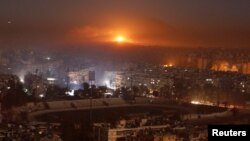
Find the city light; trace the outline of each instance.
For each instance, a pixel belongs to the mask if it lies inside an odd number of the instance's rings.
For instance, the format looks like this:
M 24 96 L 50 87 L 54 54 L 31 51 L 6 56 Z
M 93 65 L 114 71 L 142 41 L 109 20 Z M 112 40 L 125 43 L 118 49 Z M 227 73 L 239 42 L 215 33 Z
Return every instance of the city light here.
M 197 100 L 193 100 L 189 103 L 197 105 L 204 105 L 211 106 L 216 105 L 214 103 L 207 101 L 199 100 L 201 101 Z
M 203 104 L 198 101 L 191 101 L 191 104 L 194 104 L 196 105 Z
M 20 78 L 20 82 L 23 83 L 24 83 L 24 78 Z
M 45 59 L 49 61 L 50 59 L 51 61 L 51 57 L 46 57 Z
M 57 79 L 55 78 L 47 78 L 48 81 L 55 81 Z
M 164 64 L 163 67 L 173 67 L 173 64 L 171 63 L 167 64 Z
M 72 90 L 70 91 L 65 92 L 65 94 L 70 96 L 74 96 L 74 92 L 76 91 Z
M 116 89 L 116 88 L 112 82 L 109 81 L 111 80 L 106 79 L 108 80 L 104 80 L 104 85 L 108 88 L 112 89 Z
M 77 85 L 78 83 L 78 81 L 73 81 L 72 83 Z
M 44 94 L 40 94 L 39 96 L 40 98 L 44 98 Z

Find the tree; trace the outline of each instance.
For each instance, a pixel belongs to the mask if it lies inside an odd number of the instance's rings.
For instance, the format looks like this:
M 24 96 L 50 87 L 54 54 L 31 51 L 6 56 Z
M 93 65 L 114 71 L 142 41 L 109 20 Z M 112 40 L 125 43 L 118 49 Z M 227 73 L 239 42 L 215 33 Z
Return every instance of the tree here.
M 46 90 L 46 85 L 45 81 L 46 82 L 42 76 L 42 75 L 33 74 L 29 72 L 24 76 L 24 87 L 27 88 L 28 92 L 33 96 L 36 97 L 40 95 L 38 94 L 44 94 Z M 37 87 L 39 86 L 40 88 Z
M 164 85 L 164 86 L 160 88 L 160 95 L 168 98 L 172 98 L 172 90 L 168 85 Z
M 83 97 L 89 97 L 90 95 L 90 87 L 89 83 L 84 82 L 83 85 Z
M 90 87 L 89 83 L 84 82 L 83 85 L 84 90 L 89 90 L 90 88 Z
M 32 88 L 33 79 L 32 81 L 33 74 L 29 72 L 26 74 L 25 73 L 24 80 L 24 87 L 26 87 L 30 92 Z
M 139 87 L 135 86 L 132 87 L 132 88 L 134 95 L 138 95 L 139 91 Z
M 158 97 L 159 96 L 159 92 L 157 91 L 153 91 L 153 96 L 154 96 Z
M 21 82 L 17 82 L 15 83 L 12 79 L 9 84 L 9 88 L 4 95 L 2 99 L 2 104 L 3 108 L 7 108 L 6 109 L 10 108 L 14 106 L 20 106 L 26 103 L 27 101 L 28 103 L 28 98 L 27 94 L 23 91 L 23 86 Z
M 47 99 L 54 99 L 64 96 L 66 91 L 66 88 L 61 88 L 60 86 L 56 85 L 49 85 L 47 88 L 46 94 L 45 97 Z

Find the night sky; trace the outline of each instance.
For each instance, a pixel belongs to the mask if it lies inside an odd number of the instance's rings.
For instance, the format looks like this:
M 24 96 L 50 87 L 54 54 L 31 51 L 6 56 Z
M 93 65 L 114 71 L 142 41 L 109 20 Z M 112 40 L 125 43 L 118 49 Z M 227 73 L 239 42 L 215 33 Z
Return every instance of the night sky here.
M 250 48 L 250 0 L 209 0 L 205 1 L 197 0 L 193 0 L 189 1 L 185 0 L 0 0 L 0 46 L 12 46 L 16 47 L 21 46 L 44 45 L 80 45 L 112 43 L 117 36 L 124 36 L 126 42 L 130 44 L 138 44 L 146 46 L 162 46 L 166 47 L 170 46 L 199 47 L 237 47 L 242 48 L 246 47 Z

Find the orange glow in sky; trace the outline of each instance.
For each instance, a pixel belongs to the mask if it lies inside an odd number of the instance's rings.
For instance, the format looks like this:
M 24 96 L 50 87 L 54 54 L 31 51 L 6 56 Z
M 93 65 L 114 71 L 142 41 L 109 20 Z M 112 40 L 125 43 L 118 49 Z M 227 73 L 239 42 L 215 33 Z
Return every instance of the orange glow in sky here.
M 126 38 L 124 36 L 120 35 L 119 35 L 115 37 L 115 41 L 119 43 L 126 42 Z

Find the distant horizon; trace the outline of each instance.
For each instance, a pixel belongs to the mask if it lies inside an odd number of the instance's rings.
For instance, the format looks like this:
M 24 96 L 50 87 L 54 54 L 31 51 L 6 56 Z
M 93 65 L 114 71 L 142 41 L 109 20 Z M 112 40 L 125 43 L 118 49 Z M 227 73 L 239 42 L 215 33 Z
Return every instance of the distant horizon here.
M 76 0 L 72 1 L 62 0 L 45 0 L 41 1 L 25 0 L 21 2 L 17 0 L 1 0 L 0 5 L 0 14 L 2 18 L 0 20 L 0 46 L 14 47 L 23 46 L 37 46 L 46 47 L 80 45 L 95 45 L 118 42 L 114 40 L 119 36 L 123 38 L 122 44 L 137 44 L 147 46 L 160 46 L 165 47 L 169 46 L 196 47 L 250 48 L 250 27 L 249 1 L 244 1 L 224 0 L 218 1 L 214 0 L 206 1 L 195 0 L 191 3 L 187 1 L 163 0 L 153 1 L 155 0 L 143 0 L 143 5 L 141 0 L 126 1 L 108 0 L 103 1 L 93 0 Z

